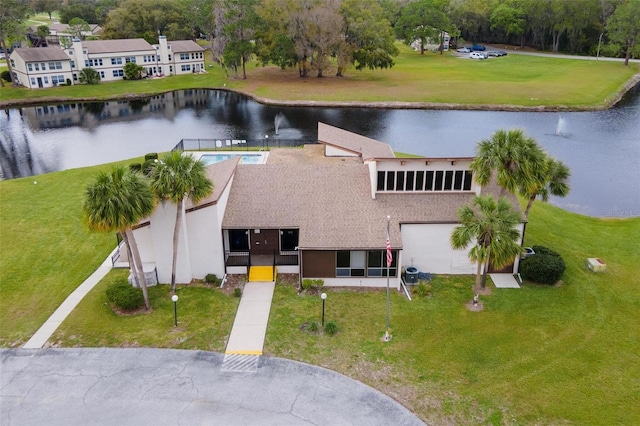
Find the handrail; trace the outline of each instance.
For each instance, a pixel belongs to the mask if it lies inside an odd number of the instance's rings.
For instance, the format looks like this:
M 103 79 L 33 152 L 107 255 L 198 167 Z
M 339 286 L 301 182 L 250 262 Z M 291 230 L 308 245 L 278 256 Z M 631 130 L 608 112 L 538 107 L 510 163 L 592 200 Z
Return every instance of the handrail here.
M 185 151 L 194 151 L 209 150 L 216 151 L 220 150 L 225 151 L 241 148 L 248 150 L 251 148 L 257 148 L 261 150 L 266 150 L 272 147 L 293 147 L 316 143 L 318 141 L 313 141 L 297 139 L 281 139 L 277 137 L 271 138 L 236 139 L 227 137 L 219 138 L 183 138 L 176 144 L 172 150 Z

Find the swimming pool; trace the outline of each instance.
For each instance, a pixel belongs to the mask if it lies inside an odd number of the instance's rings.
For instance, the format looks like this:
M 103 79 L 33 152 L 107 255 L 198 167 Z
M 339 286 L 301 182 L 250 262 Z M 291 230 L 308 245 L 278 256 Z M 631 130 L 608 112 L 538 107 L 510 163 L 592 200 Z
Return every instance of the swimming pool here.
M 242 164 L 262 164 L 266 163 L 267 153 L 248 153 L 226 152 L 218 152 L 214 154 L 201 154 L 200 160 L 206 165 L 208 165 L 216 163 L 240 156 Z

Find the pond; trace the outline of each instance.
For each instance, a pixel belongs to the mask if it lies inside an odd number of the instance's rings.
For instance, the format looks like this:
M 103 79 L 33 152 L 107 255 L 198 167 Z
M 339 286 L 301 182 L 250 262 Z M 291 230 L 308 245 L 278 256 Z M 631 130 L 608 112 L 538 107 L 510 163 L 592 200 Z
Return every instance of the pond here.
M 184 138 L 247 140 L 247 145 L 289 143 L 293 141 L 311 143 L 316 141 L 318 121 L 349 130 L 390 144 L 395 151 L 431 156 L 472 156 L 477 143 L 499 129 L 520 128 L 533 137 L 553 156 L 565 162 L 572 169 L 571 192 L 566 198 L 551 198 L 552 203 L 568 210 L 588 215 L 613 217 L 640 216 L 640 90 L 637 85 L 617 107 L 604 111 L 563 113 L 439 110 L 404 110 L 360 108 L 283 107 L 264 105 L 236 93 L 216 90 L 188 90 L 174 92 L 141 100 L 86 103 L 51 104 L 9 109 L 0 114 L 0 171 L 5 178 L 35 175 L 52 171 L 98 164 L 169 150 Z

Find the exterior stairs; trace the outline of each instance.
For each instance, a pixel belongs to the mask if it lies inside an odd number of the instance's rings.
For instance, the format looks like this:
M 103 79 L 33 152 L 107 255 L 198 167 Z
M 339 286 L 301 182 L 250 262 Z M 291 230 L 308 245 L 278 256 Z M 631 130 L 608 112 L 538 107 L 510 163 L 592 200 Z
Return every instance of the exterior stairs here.
M 273 266 L 251 266 L 249 271 L 249 275 L 248 282 L 270 282 L 275 280 L 276 272 L 276 268 Z

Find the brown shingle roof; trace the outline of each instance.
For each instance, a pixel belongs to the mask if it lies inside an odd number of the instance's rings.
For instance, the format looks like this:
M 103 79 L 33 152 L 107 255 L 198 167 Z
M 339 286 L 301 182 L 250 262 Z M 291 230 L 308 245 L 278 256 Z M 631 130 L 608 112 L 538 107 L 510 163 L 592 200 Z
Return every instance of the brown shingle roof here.
M 53 60 L 58 61 L 66 60 L 69 61 L 70 59 L 68 55 L 64 51 L 58 47 L 45 47 L 41 48 L 18 48 L 14 51 L 26 62 L 51 61 Z
M 318 142 L 325 144 L 330 145 L 353 152 L 360 155 L 363 159 L 382 158 L 391 158 L 395 157 L 393 151 L 389 145 L 385 143 L 332 126 L 318 122 Z
M 83 49 L 87 50 L 89 54 L 114 53 L 123 53 L 135 51 L 151 51 L 155 52 L 155 50 L 145 39 L 120 39 L 116 40 L 97 40 L 83 41 L 82 43 Z
M 171 50 L 175 53 L 195 52 L 204 51 L 204 48 L 199 45 L 195 42 L 191 40 L 179 40 L 175 41 L 169 41 L 167 44 L 171 46 Z
M 217 203 L 220 197 L 231 180 L 235 169 L 241 158 L 242 157 L 238 156 L 221 162 L 212 164 L 206 167 L 206 174 L 209 179 L 214 185 L 213 192 L 207 197 L 199 202 L 196 208 L 190 200 L 187 200 L 185 207 L 187 211 L 199 208 L 205 207 L 208 205 Z
M 398 223 L 456 222 L 457 207 L 472 200 L 473 194 L 378 194 L 376 199 L 371 198 L 368 166 L 361 164 L 343 163 L 334 165 L 320 164 L 289 164 L 239 165 L 233 182 L 223 223 L 223 228 L 300 228 L 299 244 L 302 249 L 383 248 L 385 244 L 386 216 L 391 215 L 391 240 L 393 248 L 402 248 Z

